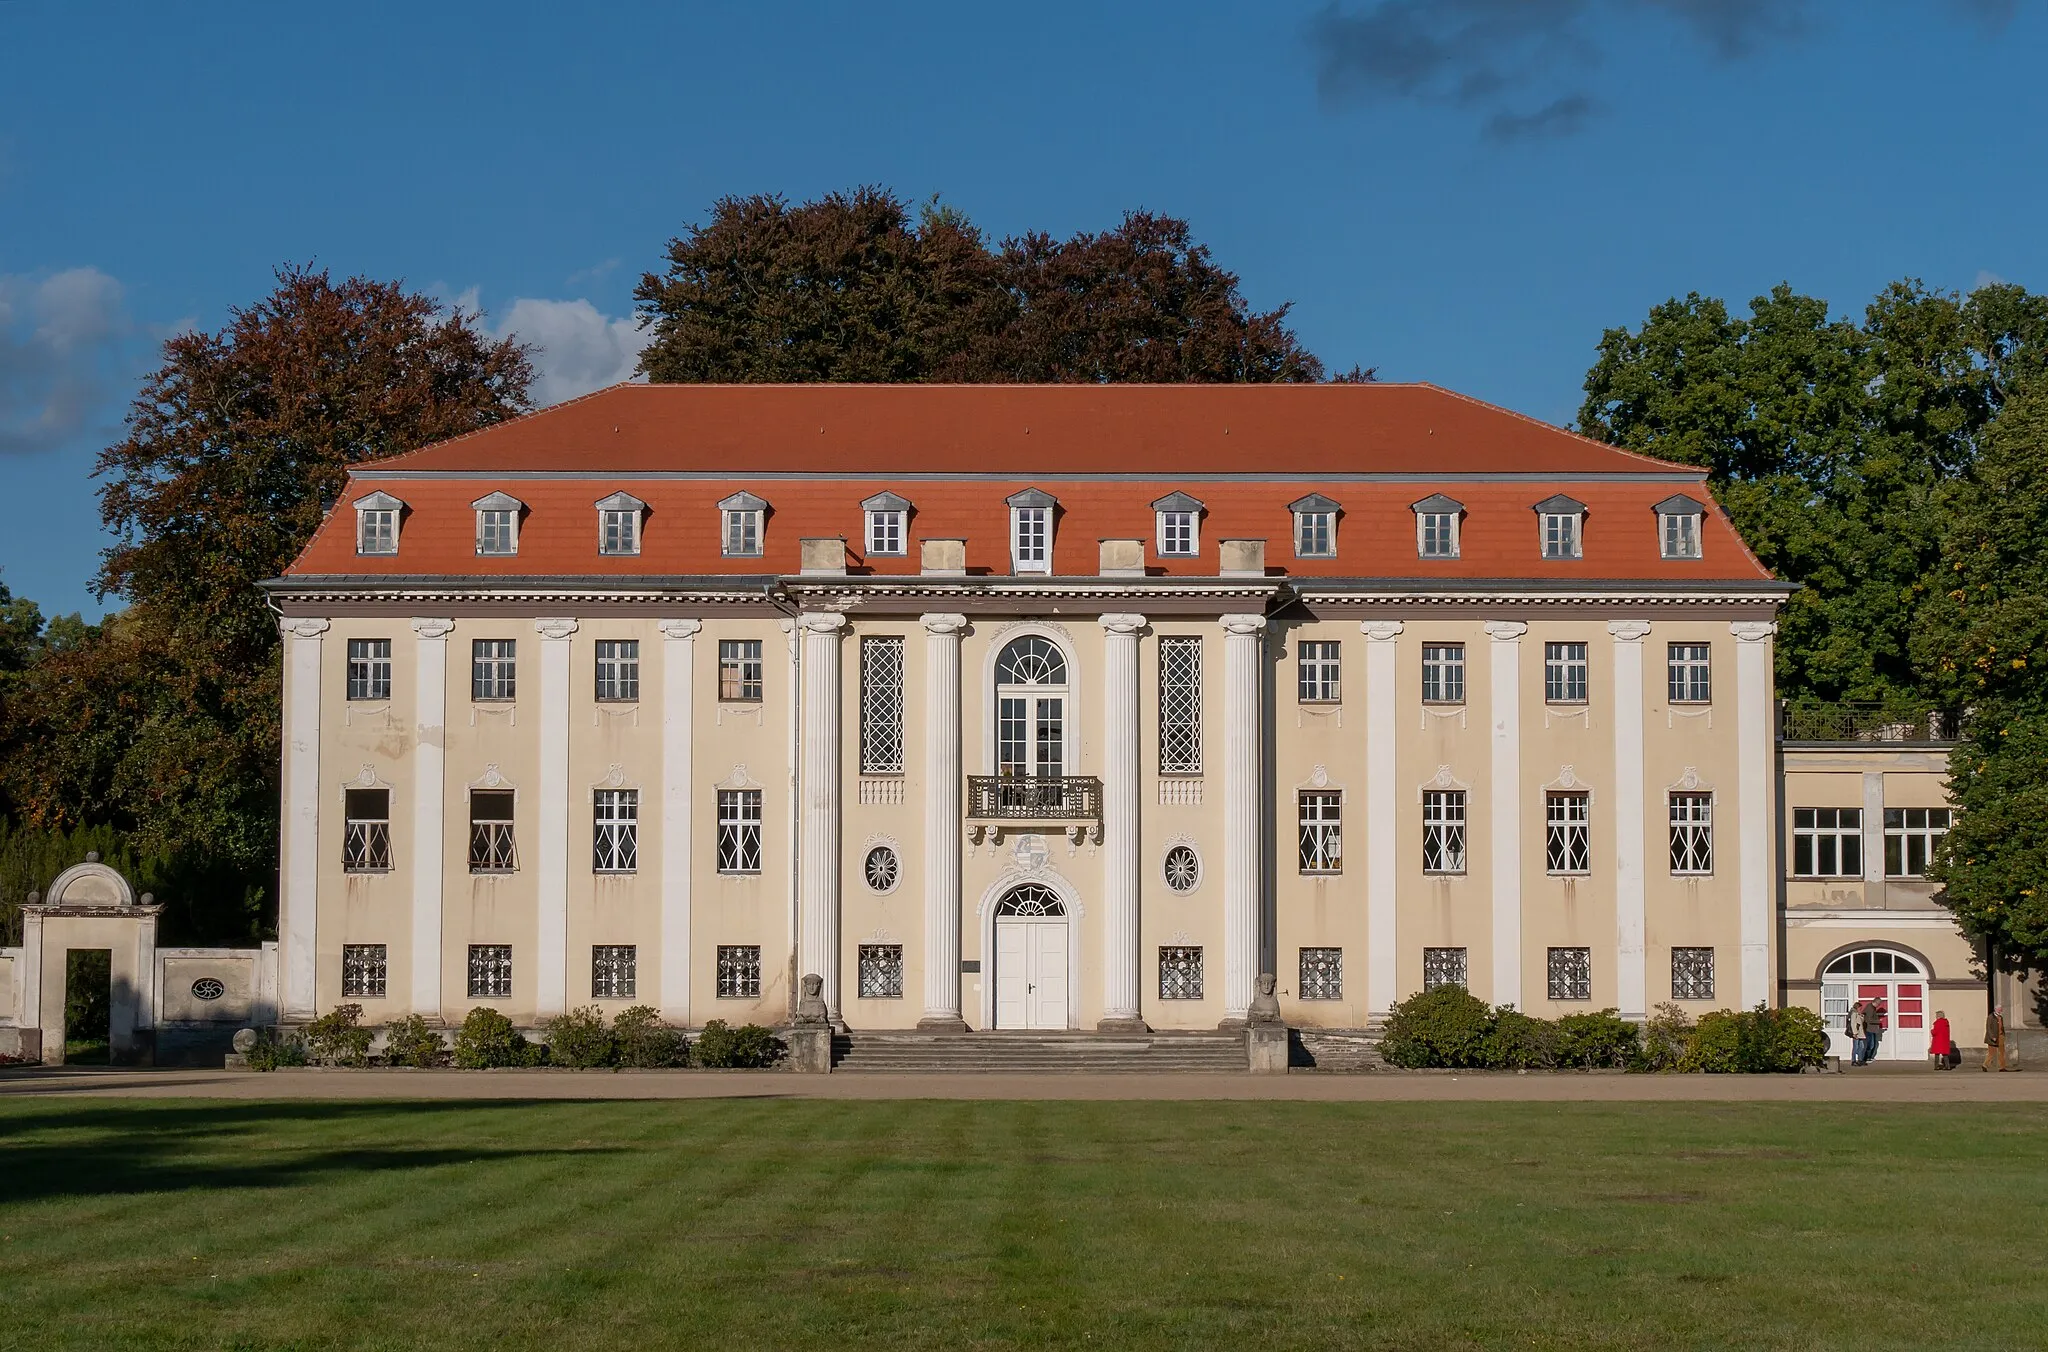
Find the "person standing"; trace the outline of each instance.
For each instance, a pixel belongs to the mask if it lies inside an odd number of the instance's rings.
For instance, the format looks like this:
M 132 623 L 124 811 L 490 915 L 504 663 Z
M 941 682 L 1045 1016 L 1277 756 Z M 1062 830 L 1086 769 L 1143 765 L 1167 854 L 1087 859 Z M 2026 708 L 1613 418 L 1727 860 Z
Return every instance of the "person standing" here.
M 1866 1065 L 1874 1061 L 1887 1026 L 1887 1006 L 1882 998 L 1870 1000 L 1866 1008 L 1866 1043 L 1864 1060 Z
M 1858 1000 L 1851 1007 L 1847 1017 L 1846 1029 L 1852 1045 L 1851 1066 L 1860 1066 L 1864 1064 L 1866 1048 L 1867 1026 L 1867 1015 L 1865 1002 Z
M 1986 1050 L 1982 1070 L 1987 1072 L 1993 1069 L 1994 1059 L 1996 1063 L 1996 1069 L 2002 1072 L 2008 1070 L 2006 1051 L 2006 1029 L 2002 1006 L 1994 1006 L 1987 1018 L 1985 1030 Z
M 1943 1011 L 1937 1010 L 1930 1030 L 1930 1057 L 1937 1069 L 1944 1070 L 1950 1069 L 1950 1058 L 1953 1045 L 1950 1025 Z

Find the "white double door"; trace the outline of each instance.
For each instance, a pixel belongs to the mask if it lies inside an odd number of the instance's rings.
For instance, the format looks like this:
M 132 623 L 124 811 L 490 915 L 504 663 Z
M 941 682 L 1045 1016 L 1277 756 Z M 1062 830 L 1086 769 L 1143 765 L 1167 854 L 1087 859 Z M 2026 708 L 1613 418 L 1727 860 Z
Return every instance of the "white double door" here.
M 996 1027 L 1001 1028 L 1040 1029 L 1065 1029 L 1068 1025 L 1067 921 L 1063 918 L 998 918 L 996 922 Z

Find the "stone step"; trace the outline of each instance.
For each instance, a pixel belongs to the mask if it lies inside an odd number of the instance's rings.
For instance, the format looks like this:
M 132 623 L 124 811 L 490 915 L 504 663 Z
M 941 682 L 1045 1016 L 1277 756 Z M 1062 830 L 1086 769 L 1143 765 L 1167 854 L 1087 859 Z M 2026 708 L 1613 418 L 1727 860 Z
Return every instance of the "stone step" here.
M 1379 1053 L 1379 1029 L 1295 1029 L 1290 1052 L 1290 1064 L 1296 1068 L 1330 1071 L 1362 1071 L 1383 1070 L 1387 1068 Z
M 887 1073 L 1242 1073 L 1248 1068 L 1243 1036 L 1231 1033 L 1098 1034 L 1082 1032 L 1030 1033 L 1008 1031 L 964 1034 L 856 1033 L 834 1038 L 835 1069 L 848 1072 Z

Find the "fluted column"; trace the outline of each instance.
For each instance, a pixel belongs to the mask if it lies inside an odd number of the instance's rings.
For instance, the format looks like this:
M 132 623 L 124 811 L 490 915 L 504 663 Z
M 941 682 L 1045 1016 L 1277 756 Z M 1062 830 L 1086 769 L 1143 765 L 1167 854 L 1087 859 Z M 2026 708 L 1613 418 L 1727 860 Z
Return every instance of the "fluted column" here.
M 961 802 L 963 772 L 960 686 L 961 632 L 966 624 L 965 615 L 934 613 L 921 617 L 926 634 L 924 673 L 926 717 L 925 754 L 925 920 L 924 967 L 925 1009 L 918 1027 L 929 1030 L 964 1031 L 960 984 L 962 887 Z
M 569 773 L 571 641 L 579 622 L 569 618 L 545 618 L 534 621 L 540 639 L 538 836 L 537 840 L 538 948 L 535 982 L 536 1015 L 544 1019 L 567 1011 L 567 884 L 569 856 Z
M 1138 661 L 1139 635 L 1147 620 L 1138 614 L 1105 614 L 1099 618 L 1105 634 L 1103 824 L 1106 856 L 1105 887 L 1104 1008 L 1098 1027 L 1106 1031 L 1133 1031 L 1145 1028 L 1140 1013 L 1140 927 L 1139 754 L 1140 732 Z
M 1644 754 L 1645 685 L 1643 640 L 1651 630 L 1650 622 L 1622 620 L 1607 624 L 1613 640 L 1614 676 L 1615 839 L 1617 1008 L 1624 1018 L 1641 1019 L 1647 1016 L 1646 926 L 1647 829 Z
M 1760 1002 L 1778 1003 L 1771 981 L 1770 940 L 1772 925 L 1773 870 L 1771 860 L 1771 763 L 1774 750 L 1772 710 L 1772 637 L 1778 625 L 1771 621 L 1738 621 L 1729 625 L 1736 642 L 1738 773 L 1738 828 L 1742 1007 L 1751 1007 Z
M 1492 885 L 1493 1003 L 1520 1006 L 1523 963 L 1520 889 L 1522 880 L 1519 698 L 1520 694 L 1520 640 L 1527 630 L 1527 623 L 1496 621 L 1484 625 L 1490 639 L 1489 685 L 1490 765 L 1490 868 Z
M 1223 838 L 1224 976 L 1225 1024 L 1234 1026 L 1247 1021 L 1261 954 L 1260 915 L 1261 844 L 1260 809 L 1262 773 L 1261 742 L 1261 652 L 1266 620 L 1263 615 L 1240 614 L 1224 616 Z
M 453 619 L 417 618 L 411 622 L 416 635 L 414 661 L 416 676 L 416 732 L 414 750 L 412 873 L 411 1007 L 414 1012 L 432 1020 L 441 1017 L 444 956 L 443 904 L 446 842 L 445 819 L 445 754 L 448 635 L 454 627 Z
M 661 897 L 659 984 L 662 1015 L 670 1023 L 685 1025 L 692 1022 L 691 941 L 694 788 L 693 765 L 695 635 L 703 628 L 697 619 L 669 619 L 659 622 L 663 637 L 662 748 L 663 786 L 660 835 Z
M 1398 619 L 1365 620 L 1360 627 L 1365 638 L 1366 756 L 1365 808 L 1367 933 L 1367 1014 L 1384 1016 L 1398 997 L 1398 941 L 1397 902 L 1399 859 L 1395 787 L 1397 779 L 1396 712 L 1397 641 L 1405 625 Z
M 320 788 L 319 779 L 322 635 L 331 627 L 328 619 L 289 618 L 279 621 L 285 640 L 286 685 L 282 775 L 285 794 L 281 920 L 284 1018 L 295 1022 L 315 1016 L 317 960 L 316 947 Z
M 799 979 L 813 973 L 823 978 L 822 994 L 833 1022 L 840 1020 L 840 844 L 841 634 L 847 619 L 840 613 L 804 613 L 800 619 L 803 682 L 800 798 Z

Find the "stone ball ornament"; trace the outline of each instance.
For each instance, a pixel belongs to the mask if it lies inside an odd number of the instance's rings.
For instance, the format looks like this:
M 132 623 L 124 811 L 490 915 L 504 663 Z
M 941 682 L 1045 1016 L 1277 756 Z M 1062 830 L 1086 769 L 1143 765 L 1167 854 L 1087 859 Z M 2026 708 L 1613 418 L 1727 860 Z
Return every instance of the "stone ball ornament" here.
M 253 1051 L 259 1041 L 258 1033 L 252 1028 L 244 1028 L 239 1030 L 233 1035 L 232 1044 L 234 1050 L 237 1054 L 246 1055 Z

